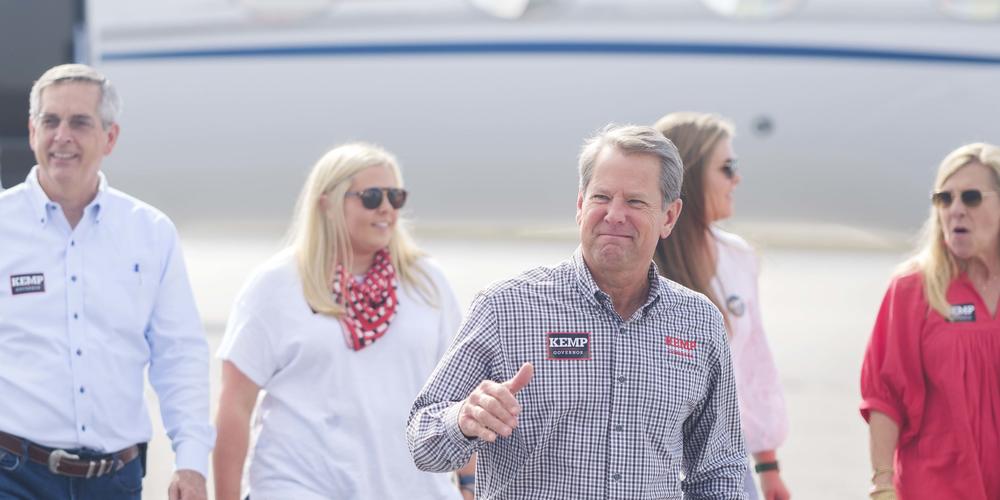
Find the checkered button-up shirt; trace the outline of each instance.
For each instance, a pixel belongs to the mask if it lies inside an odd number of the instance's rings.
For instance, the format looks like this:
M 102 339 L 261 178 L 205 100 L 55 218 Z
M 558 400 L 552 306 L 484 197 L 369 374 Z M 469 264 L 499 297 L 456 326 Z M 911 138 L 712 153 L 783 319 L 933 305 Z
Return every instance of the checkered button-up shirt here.
M 682 499 L 744 499 L 743 484 L 748 458 L 740 431 L 736 391 L 722 317 L 706 298 L 659 276 L 652 264 L 648 274 L 650 289 L 646 303 L 626 320 L 614 311 L 609 296 L 597 287 L 578 250 L 571 259 L 553 268 L 538 268 L 493 286 L 478 295 L 460 332 L 416 400 L 409 419 L 408 438 L 414 461 L 421 470 L 440 471 L 456 470 L 478 451 L 477 499 Z M 465 437 L 457 426 L 461 401 L 485 378 L 499 382 L 510 379 L 525 361 L 534 364 L 534 377 L 517 395 L 523 410 L 512 436 L 491 443 Z

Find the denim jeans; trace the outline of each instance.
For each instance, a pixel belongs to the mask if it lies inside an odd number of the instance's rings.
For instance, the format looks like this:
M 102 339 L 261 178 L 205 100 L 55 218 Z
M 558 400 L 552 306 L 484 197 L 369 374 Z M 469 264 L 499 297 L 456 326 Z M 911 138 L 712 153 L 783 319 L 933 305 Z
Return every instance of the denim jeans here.
M 140 458 L 136 458 L 119 470 L 97 478 L 84 479 L 55 474 L 48 470 L 48 466 L 29 461 L 24 451 L 19 455 L 0 449 L 0 500 L 140 500 L 141 496 L 143 472 Z M 86 450 L 66 450 L 85 458 L 101 454 Z

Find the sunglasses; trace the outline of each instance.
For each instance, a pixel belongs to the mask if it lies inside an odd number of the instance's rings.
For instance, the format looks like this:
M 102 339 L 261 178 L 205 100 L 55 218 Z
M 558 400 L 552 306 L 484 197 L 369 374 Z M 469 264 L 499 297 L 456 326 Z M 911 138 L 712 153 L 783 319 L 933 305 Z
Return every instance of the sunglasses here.
M 995 194 L 995 191 L 981 191 L 977 189 L 964 190 L 959 192 L 959 197 L 963 205 L 970 208 L 979 206 L 982 202 L 984 194 Z M 955 194 L 951 191 L 940 191 L 932 193 L 931 198 L 932 204 L 940 208 L 948 208 L 955 200 Z
M 360 198 L 363 206 L 367 209 L 374 210 L 378 208 L 382 205 L 384 192 L 391 206 L 395 209 L 399 209 L 403 207 L 407 198 L 407 191 L 399 188 L 387 188 L 373 187 L 361 191 L 347 192 L 345 196 L 356 196 Z
M 737 159 L 733 158 L 729 158 L 724 164 L 721 168 L 723 173 L 727 179 L 732 180 L 736 175 L 738 170 L 737 165 Z

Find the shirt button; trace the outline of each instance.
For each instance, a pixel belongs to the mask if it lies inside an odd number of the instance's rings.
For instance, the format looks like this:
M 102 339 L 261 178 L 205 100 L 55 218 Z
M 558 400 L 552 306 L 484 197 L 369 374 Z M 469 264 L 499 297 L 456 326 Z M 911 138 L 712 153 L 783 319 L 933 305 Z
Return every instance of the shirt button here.
M 82 349 L 77 349 L 76 352 L 77 356 L 82 356 Z
M 71 240 L 71 246 L 75 246 L 75 240 Z
M 615 473 L 612 475 L 612 479 L 615 481 L 619 481 L 621 478 L 621 474 L 617 473 Z
M 74 282 L 76 282 L 77 278 L 75 275 L 72 275 L 71 277 L 71 281 Z
M 79 390 L 80 393 L 83 394 L 85 393 L 85 389 L 82 385 Z
M 621 425 L 616 425 L 614 428 L 615 431 L 619 431 L 619 432 L 623 430 L 623 426 Z
M 74 319 L 78 319 L 78 315 L 77 313 L 73 313 L 73 317 Z
M 84 424 L 85 425 L 81 425 L 81 430 L 84 432 L 86 432 L 86 425 Z
M 617 379 L 617 382 L 621 383 L 625 383 L 626 379 L 627 378 L 623 376 L 619 376 Z

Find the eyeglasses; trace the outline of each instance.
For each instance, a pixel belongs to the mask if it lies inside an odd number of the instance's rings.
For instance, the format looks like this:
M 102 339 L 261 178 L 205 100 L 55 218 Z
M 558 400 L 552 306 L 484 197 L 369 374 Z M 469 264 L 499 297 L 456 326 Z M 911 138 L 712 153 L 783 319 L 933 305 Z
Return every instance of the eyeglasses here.
M 399 188 L 387 188 L 373 187 L 361 191 L 347 192 L 345 196 L 358 196 L 366 209 L 374 210 L 380 207 L 383 201 L 383 192 L 385 193 L 391 206 L 395 209 L 399 209 L 403 207 L 407 198 L 407 191 Z
M 733 158 L 729 158 L 724 164 L 721 169 L 726 178 L 730 180 L 734 179 L 736 175 L 738 170 L 737 165 L 737 159 Z
M 959 197 L 963 205 L 971 208 L 979 206 L 982 202 L 984 194 L 996 194 L 996 191 L 983 191 L 975 189 L 959 191 Z M 931 198 L 932 204 L 940 208 L 949 208 L 955 199 L 955 194 L 951 191 L 939 191 L 932 193 Z

